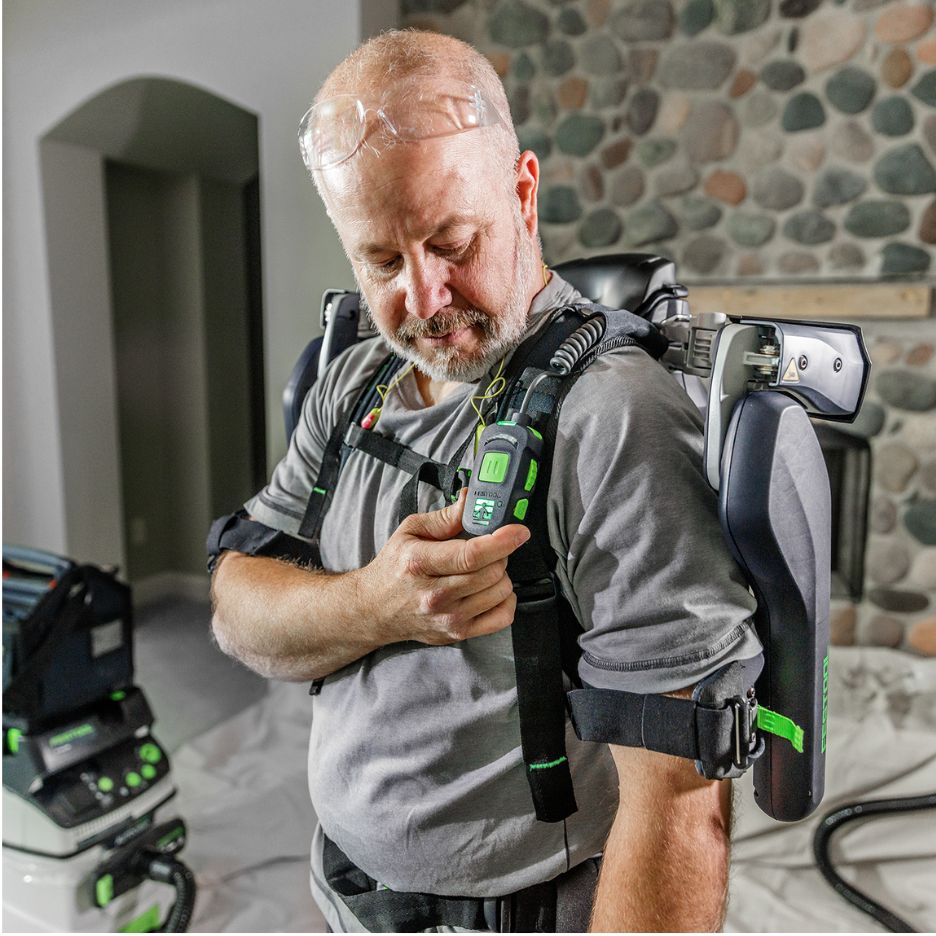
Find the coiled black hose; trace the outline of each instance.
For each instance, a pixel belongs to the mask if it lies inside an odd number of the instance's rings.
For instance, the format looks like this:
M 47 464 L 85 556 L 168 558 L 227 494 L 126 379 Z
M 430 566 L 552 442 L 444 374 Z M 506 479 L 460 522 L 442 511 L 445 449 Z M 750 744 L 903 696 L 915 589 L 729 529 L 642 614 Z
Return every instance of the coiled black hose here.
M 176 899 L 165 922 L 160 927 L 159 932 L 185 932 L 190 922 L 194 907 L 196 892 L 196 885 L 194 875 L 186 865 L 169 855 L 155 854 L 147 861 L 144 875 L 151 880 L 172 885 L 176 892 Z
M 605 318 L 601 315 L 595 315 L 585 322 L 562 343 L 553 355 L 550 361 L 550 367 L 556 374 L 567 375 L 586 352 L 596 345 L 603 335 L 605 330 Z
M 849 804 L 833 811 L 824 816 L 814 835 L 813 850 L 820 871 L 828 882 L 839 895 L 862 911 L 871 916 L 892 932 L 917 932 L 907 922 L 879 904 L 841 878 L 832 865 L 828 852 L 831 838 L 835 831 L 848 822 L 867 817 L 925 809 L 936 808 L 936 793 L 917 796 L 868 801 Z

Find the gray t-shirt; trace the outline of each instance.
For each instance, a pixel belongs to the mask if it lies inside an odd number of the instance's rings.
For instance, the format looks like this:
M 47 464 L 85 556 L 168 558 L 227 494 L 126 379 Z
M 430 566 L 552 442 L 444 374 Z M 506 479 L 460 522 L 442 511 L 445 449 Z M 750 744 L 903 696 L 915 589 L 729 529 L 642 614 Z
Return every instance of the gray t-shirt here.
M 579 741 L 568 726 L 567 747 L 579 810 L 561 824 L 536 821 L 522 759 L 510 629 L 443 647 L 404 642 L 382 648 L 328 677 L 314 700 L 309 756 L 309 791 L 323 830 L 369 875 L 394 890 L 475 896 L 501 895 L 551 878 L 602 849 L 617 807 L 617 777 L 607 746 Z M 761 650 L 749 619 L 755 605 L 722 539 L 714 495 L 701 475 L 701 416 L 671 376 L 640 349 L 624 347 L 601 355 L 576 382 L 563 404 L 548 496 L 548 525 L 560 582 L 582 626 L 580 674 L 591 685 L 640 692 L 664 692 L 690 685 L 732 660 L 752 657 Z M 265 488 L 245 506 L 251 515 L 270 526 L 296 534 L 330 433 L 389 350 L 381 340 L 358 345 L 334 361 L 310 391 L 288 453 Z M 322 528 L 322 564 L 335 573 L 360 568 L 371 560 L 395 530 L 400 494 L 410 475 L 355 450 L 344 467 Z M 375 430 L 446 463 L 474 431 L 479 420 L 470 402 L 489 384 L 467 385 L 432 407 L 425 407 L 411 373 L 389 394 Z M 543 313 L 579 297 L 569 284 L 555 274 L 531 305 L 530 330 L 544 323 Z M 445 506 L 441 492 L 420 484 L 419 511 Z M 313 854 L 313 875 L 321 877 L 320 856 Z

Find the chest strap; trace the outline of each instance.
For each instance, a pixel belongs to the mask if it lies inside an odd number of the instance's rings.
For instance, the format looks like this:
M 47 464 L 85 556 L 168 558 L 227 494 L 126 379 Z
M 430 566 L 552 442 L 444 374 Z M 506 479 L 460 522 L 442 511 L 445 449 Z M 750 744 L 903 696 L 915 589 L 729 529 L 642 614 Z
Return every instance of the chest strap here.
M 418 511 L 418 485 L 420 481 L 430 484 L 441 491 L 449 498 L 454 497 L 464 483 L 459 466 L 471 441 L 471 436 L 459 449 L 448 464 L 439 462 L 417 452 L 411 448 L 372 429 L 367 430 L 358 425 L 351 424 L 345 435 L 344 443 L 350 450 L 357 450 L 376 458 L 411 475 L 401 495 L 397 519 L 398 525 L 408 516 Z

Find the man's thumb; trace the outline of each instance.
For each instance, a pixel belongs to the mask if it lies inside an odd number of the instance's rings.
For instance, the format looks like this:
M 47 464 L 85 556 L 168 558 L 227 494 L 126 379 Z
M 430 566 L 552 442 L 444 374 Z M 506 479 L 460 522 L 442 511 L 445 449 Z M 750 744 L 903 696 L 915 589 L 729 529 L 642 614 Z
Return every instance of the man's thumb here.
M 460 490 L 456 501 L 443 508 L 426 513 L 412 515 L 404 521 L 406 532 L 412 535 L 440 541 L 451 539 L 462 531 L 462 516 L 465 504 L 467 488 L 463 486 Z

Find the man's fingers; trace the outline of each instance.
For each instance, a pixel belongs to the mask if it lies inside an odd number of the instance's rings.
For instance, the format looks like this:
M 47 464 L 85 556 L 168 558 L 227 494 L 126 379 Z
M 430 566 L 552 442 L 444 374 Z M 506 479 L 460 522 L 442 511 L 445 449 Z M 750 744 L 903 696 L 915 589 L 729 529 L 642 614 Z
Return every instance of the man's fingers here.
M 511 524 L 487 535 L 463 540 L 459 539 L 442 542 L 424 543 L 417 547 L 419 567 L 425 575 L 432 576 L 463 575 L 475 572 L 494 562 L 505 559 L 530 538 L 529 530 L 521 524 Z
M 512 592 L 500 603 L 486 612 L 474 618 L 470 625 L 470 637 L 476 637 L 497 632 L 511 625 L 515 614 L 517 601 L 515 593 Z
M 513 594 L 513 585 L 505 575 L 497 583 L 490 587 L 466 597 L 459 603 L 459 611 L 471 619 L 475 619 L 500 605 Z
M 440 541 L 449 540 L 459 534 L 462 530 L 461 521 L 468 489 L 463 487 L 459 490 L 457 500 L 445 507 L 431 512 L 411 515 L 404 520 L 399 529 L 408 534 L 422 538 Z

